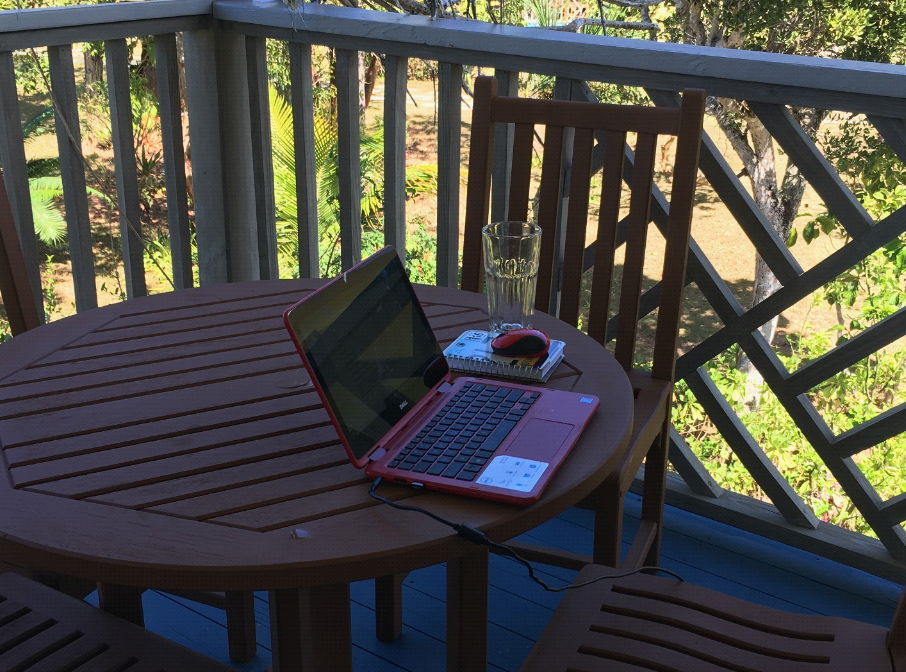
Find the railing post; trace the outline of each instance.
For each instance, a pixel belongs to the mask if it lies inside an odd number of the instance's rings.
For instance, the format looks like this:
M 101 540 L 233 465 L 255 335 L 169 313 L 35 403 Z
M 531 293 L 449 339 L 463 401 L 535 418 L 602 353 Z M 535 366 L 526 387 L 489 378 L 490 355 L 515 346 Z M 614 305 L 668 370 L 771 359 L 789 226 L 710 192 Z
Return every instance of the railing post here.
M 141 213 L 134 145 L 133 122 L 128 65 L 130 55 L 125 38 L 105 41 L 105 49 L 114 156 L 121 242 L 126 288 L 128 299 L 146 295 L 143 240 L 141 234 Z
M 192 287 L 194 283 L 191 254 L 190 227 L 188 211 L 187 182 L 185 168 L 185 152 L 183 142 L 183 125 L 181 109 L 177 41 L 173 33 L 155 35 L 162 144 L 165 171 L 168 218 L 172 264 L 173 282 L 176 289 Z
M 216 68 L 219 97 L 221 132 L 221 154 L 228 242 L 229 278 L 230 282 L 260 279 L 258 236 L 255 203 L 255 181 L 251 133 L 251 117 L 249 107 L 249 88 L 246 41 L 242 34 L 217 30 L 215 37 Z
M 361 261 L 361 231 L 362 227 L 361 212 L 361 172 L 360 143 L 361 129 L 359 113 L 358 78 L 358 52 L 339 48 L 336 53 L 339 181 L 339 192 L 341 264 L 344 271 Z
M 385 190 L 384 211 L 384 222 L 385 244 L 393 245 L 404 262 L 406 257 L 406 116 L 406 94 L 408 58 L 389 55 L 385 59 L 384 141 Z
M 76 304 L 77 310 L 81 311 L 97 307 L 97 290 L 95 284 L 95 270 L 92 246 L 84 159 L 81 148 L 81 138 L 71 45 L 48 46 L 48 56 L 51 85 L 56 116 L 56 129 L 65 207 Z
M 3 176 L 14 217 L 19 239 L 39 317 L 42 324 L 45 320 L 37 246 L 29 189 L 20 110 L 12 51 L 0 52 L 0 161 L 3 167 Z
M 437 265 L 437 285 L 455 287 L 459 284 L 458 280 L 460 170 L 461 126 L 461 98 L 462 66 L 457 64 L 439 63 L 438 154 Z
M 299 277 L 319 277 L 319 244 L 315 142 L 311 56 L 311 45 L 292 42 L 289 46 L 296 182 Z
M 222 170 L 217 79 L 213 76 L 216 71 L 216 62 L 213 30 L 186 31 L 183 36 L 186 82 L 186 101 L 189 120 L 190 149 L 200 286 L 229 282 L 228 245 Z
M 264 38 L 246 36 L 245 46 L 247 59 L 248 95 L 251 126 L 250 138 L 253 161 L 255 196 L 254 201 L 259 273 L 260 279 L 275 279 L 279 277 L 277 257 L 276 222 L 273 157 L 267 71 L 266 42 Z
M 184 41 L 189 115 L 200 276 L 200 284 L 260 279 L 257 221 L 250 118 L 245 37 L 235 33 L 206 30 L 187 32 Z

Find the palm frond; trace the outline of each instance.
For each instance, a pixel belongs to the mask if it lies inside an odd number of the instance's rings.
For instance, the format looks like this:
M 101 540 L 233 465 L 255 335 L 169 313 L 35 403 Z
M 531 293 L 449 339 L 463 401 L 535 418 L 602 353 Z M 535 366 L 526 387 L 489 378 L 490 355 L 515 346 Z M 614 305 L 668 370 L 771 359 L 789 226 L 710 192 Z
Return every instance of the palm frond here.
M 53 200 L 34 191 L 31 191 L 31 204 L 36 235 L 44 244 L 53 245 L 61 243 L 66 238 L 66 222 L 61 212 Z
M 55 109 L 51 106 L 41 110 L 34 115 L 22 124 L 23 137 L 26 143 L 33 139 L 37 135 L 39 130 L 53 118 Z
M 60 169 L 59 158 L 55 157 L 49 158 L 35 158 L 28 160 L 26 164 L 27 172 L 29 178 L 36 178 L 47 177 L 55 175 L 59 175 Z

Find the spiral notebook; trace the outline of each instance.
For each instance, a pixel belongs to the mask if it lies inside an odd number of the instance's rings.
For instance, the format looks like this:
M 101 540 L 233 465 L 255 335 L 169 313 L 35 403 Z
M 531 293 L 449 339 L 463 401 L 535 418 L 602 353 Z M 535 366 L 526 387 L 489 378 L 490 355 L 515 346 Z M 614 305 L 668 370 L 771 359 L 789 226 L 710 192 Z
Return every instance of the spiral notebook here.
M 540 357 L 505 357 L 493 354 L 491 347 L 492 334 L 486 331 L 468 330 L 461 335 L 443 351 L 451 370 L 457 371 L 544 382 L 548 380 L 553 371 L 562 360 L 564 355 L 564 341 L 551 340 L 548 352 Z

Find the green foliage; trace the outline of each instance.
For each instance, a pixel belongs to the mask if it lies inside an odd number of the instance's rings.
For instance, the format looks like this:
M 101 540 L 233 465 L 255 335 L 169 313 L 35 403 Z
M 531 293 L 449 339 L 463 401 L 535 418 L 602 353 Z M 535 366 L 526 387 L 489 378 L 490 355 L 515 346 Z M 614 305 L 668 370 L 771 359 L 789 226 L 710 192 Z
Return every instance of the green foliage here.
M 765 386 L 758 413 L 744 413 L 745 378 L 735 367 L 735 347 L 706 366 L 707 371 L 748 430 L 793 488 L 821 519 L 866 534 L 873 533 L 770 389 Z M 852 366 L 811 390 L 807 395 L 829 426 L 838 435 L 874 417 L 890 406 L 906 401 L 906 390 L 899 382 L 906 362 L 906 354 L 899 352 L 892 355 L 881 352 Z M 752 477 L 723 438 L 685 383 L 677 383 L 673 423 L 719 485 L 732 491 L 759 498 L 765 497 Z M 906 451 L 906 436 L 897 436 L 865 451 L 854 458 L 861 470 L 884 499 L 899 495 L 906 480 L 906 466 L 902 458 Z M 833 348 L 833 331 L 808 335 L 794 341 L 792 355 L 780 358 L 791 371 Z
M 842 122 L 838 133 L 826 132 L 823 142 L 827 156 L 837 167 L 869 214 L 877 221 L 906 206 L 906 168 L 864 120 L 851 116 Z M 862 259 L 824 288 L 824 297 L 829 304 L 847 312 L 848 320 L 840 331 L 839 340 L 843 340 L 891 315 L 906 303 L 906 236 L 900 236 Z M 808 244 L 823 235 L 846 241 L 849 237 L 839 221 L 827 211 L 810 219 L 802 228 L 801 238 Z M 799 237 L 792 232 L 787 244 L 795 245 Z
M 266 51 L 268 66 L 268 78 L 269 82 L 281 96 L 288 97 L 290 92 L 290 77 L 289 54 L 288 43 L 280 40 L 266 40 Z
M 872 253 L 824 287 L 824 300 L 845 316 L 844 323 L 824 332 L 791 337 L 792 355 L 781 358 L 788 369 L 793 371 L 900 309 L 906 301 L 906 237 L 898 238 Z M 741 414 L 742 421 L 791 484 L 822 519 L 871 535 L 871 530 L 824 467 L 769 389 L 765 388 L 758 414 Z M 906 350 L 900 348 L 893 352 L 879 351 L 825 381 L 808 392 L 808 397 L 832 432 L 839 435 L 906 401 L 906 389 L 901 381 L 906 365 Z M 824 135 L 825 150 L 873 219 L 880 219 L 906 206 L 906 169 L 864 121 L 852 117 L 841 122 L 839 133 Z M 757 496 L 757 489 L 738 475 L 732 454 L 685 389 L 674 413 L 678 426 L 711 469 L 712 475 L 725 487 Z M 852 458 L 884 500 L 901 494 L 906 478 L 906 436 L 901 435 L 880 443 Z M 794 228 L 787 243 L 794 246 L 800 237 L 807 244 L 823 236 L 845 241 L 849 238 L 841 225 L 828 211 L 808 218 L 800 233 Z M 742 409 L 739 404 L 740 382 L 723 360 L 710 364 L 710 372 L 739 413 Z
M 29 190 L 36 234 L 41 241 L 49 245 L 58 245 L 66 239 L 66 223 L 55 200 L 63 195 L 62 181 L 61 177 L 40 177 L 29 179 Z
M 665 35 L 670 41 L 714 44 L 720 38 L 725 45 L 763 52 L 821 56 L 880 62 L 895 62 L 900 60 L 906 35 L 906 0 L 775 0 L 755 3 L 744 0 L 688 0 L 678 10 L 664 17 Z M 689 29 L 691 23 L 707 27 L 711 34 L 697 35 Z
M 28 173 L 30 198 L 36 234 L 44 244 L 53 245 L 61 243 L 66 237 L 66 222 L 56 202 L 62 195 L 62 182 L 59 176 L 59 160 L 55 158 L 51 159 L 33 159 L 26 161 L 26 168 Z M 30 142 L 43 131 L 49 119 L 53 118 L 53 108 L 49 107 L 40 111 L 23 124 L 23 138 L 26 144 Z
M 42 72 L 49 72 L 48 60 L 46 50 L 40 53 L 28 51 L 14 52 L 13 56 L 17 85 L 23 94 L 27 96 L 38 94 L 47 94 L 48 90 Z
M 790 338 L 794 353 L 783 361 L 791 371 L 822 355 L 843 342 L 901 309 L 906 301 L 906 236 L 900 236 L 870 254 L 824 287 L 823 297 L 843 318 L 843 323 L 825 332 Z M 825 152 L 870 215 L 877 221 L 906 206 L 906 168 L 864 119 L 852 116 L 842 119 L 837 132 L 827 132 L 822 139 Z M 832 432 L 838 435 L 869 421 L 889 409 L 906 402 L 906 389 L 901 381 L 906 365 L 906 350 L 900 347 L 890 353 L 882 349 L 818 385 L 807 395 Z M 791 443 L 792 471 L 782 470 L 801 494 L 807 475 L 813 509 L 827 520 L 864 533 L 871 533 L 870 529 L 832 479 L 800 444 Z M 900 435 L 871 447 L 852 458 L 884 500 L 900 495 L 906 482 L 906 436 Z M 801 230 L 801 237 L 807 245 L 822 236 L 848 243 L 849 236 L 838 220 L 827 211 L 808 218 Z M 773 397 L 766 391 L 756 422 L 770 422 L 768 437 L 782 434 L 791 424 L 785 414 L 776 417 L 764 404 Z M 794 228 L 787 244 L 795 245 L 800 237 Z
M 523 19 L 525 15 L 527 7 L 531 4 L 531 0 L 505 0 L 504 2 L 494 3 L 493 8 L 489 2 L 475 2 L 473 5 L 476 11 L 477 19 L 483 21 L 508 25 L 522 25 Z
M 412 281 L 425 284 L 436 284 L 437 280 L 436 272 L 437 246 L 437 237 L 429 233 L 427 229 L 428 223 L 424 217 L 417 216 L 412 219 L 410 230 L 407 237 L 406 264 L 407 271 Z
M 276 202 L 279 266 L 291 275 L 297 274 L 298 236 L 298 217 L 296 197 L 296 169 L 292 111 L 290 105 L 272 87 L 270 93 Z M 315 166 L 318 201 L 318 234 L 320 253 L 320 272 L 322 276 L 336 275 L 340 270 L 338 143 L 336 127 L 324 117 L 316 115 L 314 121 Z M 360 142 L 362 198 L 362 254 L 368 254 L 383 246 L 383 195 L 384 191 L 383 148 L 383 126 L 379 121 L 363 131 Z M 406 191 L 408 196 L 437 192 L 437 167 L 433 165 L 417 165 L 406 167 Z M 416 238 L 416 255 L 426 247 L 426 241 Z

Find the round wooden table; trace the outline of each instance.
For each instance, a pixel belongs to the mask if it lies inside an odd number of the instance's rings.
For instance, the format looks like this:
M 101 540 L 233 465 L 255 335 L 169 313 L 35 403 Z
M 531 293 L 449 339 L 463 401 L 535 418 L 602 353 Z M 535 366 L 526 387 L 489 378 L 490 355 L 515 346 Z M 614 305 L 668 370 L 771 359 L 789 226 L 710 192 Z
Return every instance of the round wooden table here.
M 470 668 L 486 657 L 487 552 L 458 536 L 449 528 L 419 514 L 395 510 L 370 498 L 364 474 L 350 465 L 282 323 L 282 310 L 322 283 L 319 279 L 228 284 L 155 295 L 93 310 L 30 331 L 0 346 L 0 437 L 5 475 L 0 480 L 0 557 L 14 564 L 124 587 L 151 587 L 165 590 L 270 591 L 275 668 L 352 669 L 348 582 L 392 575 L 441 562 L 448 562 L 448 668 Z M 602 406 L 537 504 L 524 508 L 383 484 L 380 494 L 423 506 L 446 518 L 479 528 L 495 541 L 505 541 L 553 517 L 582 499 L 613 469 L 626 447 L 632 423 L 632 391 L 624 372 L 602 346 L 571 327 L 546 315 L 537 315 L 536 325 L 567 343 L 566 356 L 547 386 L 598 394 Z M 468 328 L 486 328 L 486 303 L 480 294 L 420 285 L 416 291 L 443 346 Z

